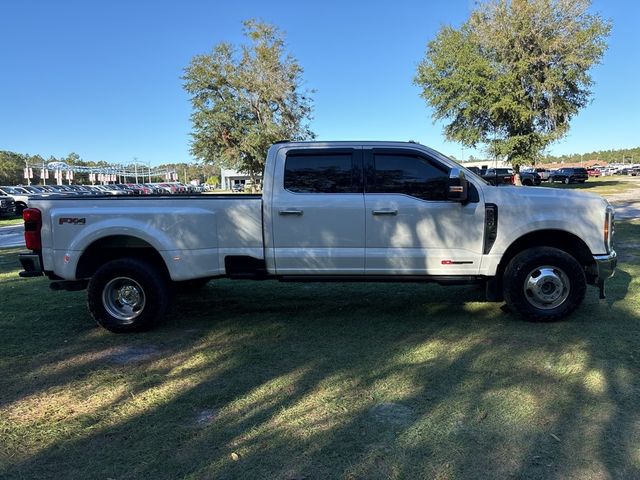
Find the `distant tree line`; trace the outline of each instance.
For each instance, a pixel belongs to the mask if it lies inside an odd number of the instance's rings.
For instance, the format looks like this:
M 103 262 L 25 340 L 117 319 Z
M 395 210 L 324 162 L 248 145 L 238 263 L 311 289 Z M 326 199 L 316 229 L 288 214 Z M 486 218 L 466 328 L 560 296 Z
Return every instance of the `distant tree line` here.
M 548 155 L 542 159 L 543 163 L 577 163 L 581 161 L 596 161 L 602 163 L 640 163 L 640 147 L 635 148 L 597 151 L 581 154 L 570 154 L 558 156 Z
M 31 155 L 8 151 L 0 151 L 0 185 L 6 185 L 27 184 L 24 174 L 26 164 L 33 168 L 33 176 L 32 183 L 41 183 L 40 174 L 41 166 L 45 163 L 60 161 L 72 166 L 104 168 L 114 166 L 114 164 L 104 161 L 83 160 L 76 152 L 60 157 L 50 156 L 46 158 L 40 155 Z M 197 180 L 201 183 L 205 183 L 210 178 L 218 178 L 220 173 L 219 166 L 212 164 L 188 163 L 183 162 L 151 166 L 152 169 L 175 170 L 180 181 L 188 181 Z M 73 184 L 90 184 L 89 174 L 82 172 L 74 172 Z M 139 168 L 139 182 L 148 182 L 148 176 L 144 176 L 143 172 L 149 172 L 143 167 Z M 134 181 L 134 177 L 128 177 L 126 181 L 130 183 Z M 152 181 L 162 181 L 162 178 L 152 177 Z M 56 181 L 50 175 L 49 183 Z M 128 169 L 133 171 L 133 166 Z

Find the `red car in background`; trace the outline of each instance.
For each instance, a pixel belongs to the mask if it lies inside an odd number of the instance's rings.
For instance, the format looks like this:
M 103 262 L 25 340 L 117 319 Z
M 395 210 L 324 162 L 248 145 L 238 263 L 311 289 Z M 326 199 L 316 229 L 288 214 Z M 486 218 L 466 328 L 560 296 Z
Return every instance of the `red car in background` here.
M 589 177 L 599 177 L 601 174 L 600 170 L 596 168 L 587 168 L 587 172 Z
M 141 194 L 148 195 L 152 193 L 152 190 L 148 187 L 144 185 L 140 184 L 126 184 L 126 186 L 137 194 Z

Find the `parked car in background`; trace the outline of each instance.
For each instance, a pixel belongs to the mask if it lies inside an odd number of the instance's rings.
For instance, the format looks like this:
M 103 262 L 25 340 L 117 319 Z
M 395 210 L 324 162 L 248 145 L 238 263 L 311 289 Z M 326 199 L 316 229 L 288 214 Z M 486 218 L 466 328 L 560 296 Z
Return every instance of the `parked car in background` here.
M 176 182 L 176 187 L 177 193 L 185 194 L 194 192 L 193 191 L 192 185 L 188 185 L 180 182 Z
M 193 194 L 199 194 L 205 191 L 205 185 L 201 185 L 186 184 L 179 182 L 141 183 L 100 183 L 94 185 L 72 184 L 59 184 L 55 183 L 42 185 L 37 184 L 0 187 L 3 188 L 11 189 L 12 194 L 22 196 L 45 196 L 56 195 L 60 196 L 119 195 L 171 195 L 180 194 L 184 195 Z M 239 186 L 244 187 L 244 183 Z
M 561 182 L 566 184 L 575 183 L 584 183 L 588 178 L 588 174 L 586 168 L 561 168 L 551 173 L 550 178 L 550 182 Z
M 165 191 L 156 184 L 150 183 L 143 183 L 145 184 L 140 184 L 145 187 L 149 190 L 149 193 L 153 195 L 158 195 Z
M 0 196 L 9 196 L 13 198 L 15 203 L 15 211 L 16 215 L 21 215 L 23 210 L 28 207 L 28 200 L 31 194 L 27 194 L 19 190 L 15 187 L 5 186 L 0 186 Z
M 58 195 L 58 193 L 51 189 L 47 186 L 43 185 L 31 185 L 27 186 L 18 187 L 30 193 L 37 195 Z
M 55 194 L 59 193 L 49 185 L 36 185 L 31 187 L 42 193 Z
M 148 186 L 141 184 L 127 184 L 125 185 L 135 193 L 133 194 L 144 195 L 148 195 L 152 193 L 152 191 Z
M 591 177 L 600 177 L 601 173 L 601 172 L 599 169 L 595 168 L 588 168 L 587 171 L 588 176 Z
M 87 188 L 81 185 L 77 185 L 73 184 L 67 186 L 79 195 L 93 195 L 96 193 L 94 192 L 93 192 Z
M 548 181 L 551 173 L 551 170 L 544 168 L 535 168 L 535 172 L 539 175 L 542 181 Z
M 520 180 L 524 186 L 525 185 L 531 187 L 540 185 L 542 183 L 542 179 L 537 172 L 520 172 Z
M 529 168 L 522 168 L 520 171 L 521 175 L 524 173 L 533 173 L 537 174 L 540 178 L 541 181 L 545 181 L 548 180 L 551 172 L 549 169 L 528 167 Z
M 244 185 L 241 183 L 237 183 L 232 185 L 231 190 L 233 192 L 243 192 L 244 190 Z
M 508 168 L 490 168 L 481 173 L 481 177 L 488 182 L 493 185 L 512 185 L 514 182 L 514 174 L 512 169 Z
M 4 195 L 0 195 L 0 216 L 14 216 L 16 213 L 16 208 L 14 199 L 10 196 Z
M 176 193 L 176 189 L 175 185 L 166 183 L 157 184 L 157 186 L 160 194 L 172 194 Z
M 102 195 L 129 195 L 129 192 L 116 188 L 112 185 L 94 185 L 90 188 Z
M 65 185 L 60 185 L 54 184 L 52 185 L 47 185 L 53 192 L 65 195 L 75 195 L 78 193 L 77 192 Z
M 520 176 L 522 185 L 529 186 L 536 186 L 540 185 L 542 181 L 541 176 L 537 172 L 533 171 L 521 171 Z

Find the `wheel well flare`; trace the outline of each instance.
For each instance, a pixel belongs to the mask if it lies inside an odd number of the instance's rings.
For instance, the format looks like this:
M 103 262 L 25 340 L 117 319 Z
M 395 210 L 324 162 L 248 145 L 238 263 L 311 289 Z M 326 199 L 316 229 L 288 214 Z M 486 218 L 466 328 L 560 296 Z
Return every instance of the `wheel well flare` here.
M 571 255 L 586 269 L 588 280 L 592 280 L 589 277 L 589 272 L 594 263 L 594 258 L 589 248 L 583 240 L 576 235 L 566 231 L 549 229 L 551 230 L 542 230 L 529 233 L 519 238 L 510 245 L 503 256 L 499 268 L 499 274 L 501 275 L 512 258 L 520 252 L 529 248 L 538 247 L 553 247 L 564 251 Z
M 130 257 L 144 260 L 158 266 L 168 277 L 169 273 L 167 267 L 163 258 L 155 248 L 147 242 L 139 238 L 125 235 L 115 235 L 101 238 L 95 241 L 85 249 L 80 258 L 76 270 L 76 278 L 81 279 L 90 278 L 100 266 L 110 261 L 121 258 Z

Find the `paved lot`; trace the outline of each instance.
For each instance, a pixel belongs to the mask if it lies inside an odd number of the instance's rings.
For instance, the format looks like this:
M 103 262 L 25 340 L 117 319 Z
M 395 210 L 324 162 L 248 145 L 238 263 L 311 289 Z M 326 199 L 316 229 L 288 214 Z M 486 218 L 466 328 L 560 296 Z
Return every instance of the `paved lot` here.
M 640 218 L 640 192 L 633 190 L 628 192 L 606 196 L 607 200 L 614 206 L 616 219 L 629 219 Z
M 0 248 L 13 247 L 17 247 L 24 246 L 23 224 L 10 226 L 0 227 Z
M 635 202 L 611 202 L 615 208 L 615 215 L 616 219 L 629 219 L 640 218 L 640 200 Z

